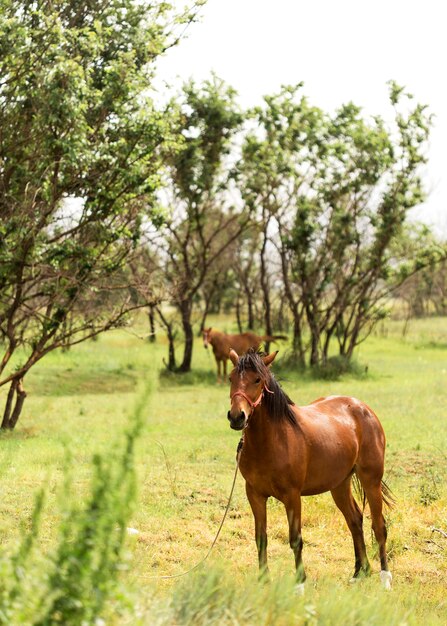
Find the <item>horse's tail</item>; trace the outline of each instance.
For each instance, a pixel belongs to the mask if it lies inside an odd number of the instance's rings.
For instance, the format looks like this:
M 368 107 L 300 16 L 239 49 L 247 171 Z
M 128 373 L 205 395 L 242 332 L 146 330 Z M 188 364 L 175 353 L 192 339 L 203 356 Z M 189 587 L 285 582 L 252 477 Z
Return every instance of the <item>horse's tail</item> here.
M 366 495 L 360 480 L 357 473 L 354 468 L 354 470 L 352 476 L 352 482 L 355 494 L 357 495 L 362 504 L 362 510 L 366 509 L 365 508 L 366 500 Z
M 278 340 L 287 340 L 288 338 L 287 336 L 283 335 L 275 335 L 271 336 L 268 335 L 261 337 L 262 341 L 269 342 L 270 342 Z
M 366 495 L 360 480 L 355 470 L 354 469 L 353 478 L 353 484 L 354 490 L 360 500 L 362 504 L 362 508 L 364 511 L 367 500 Z M 387 507 L 392 508 L 396 502 L 396 500 L 391 490 L 383 479 L 381 482 L 382 500 Z
M 389 487 L 384 480 L 381 481 L 382 493 L 382 497 L 384 504 L 390 508 L 391 508 L 396 504 L 396 500 L 393 493 Z

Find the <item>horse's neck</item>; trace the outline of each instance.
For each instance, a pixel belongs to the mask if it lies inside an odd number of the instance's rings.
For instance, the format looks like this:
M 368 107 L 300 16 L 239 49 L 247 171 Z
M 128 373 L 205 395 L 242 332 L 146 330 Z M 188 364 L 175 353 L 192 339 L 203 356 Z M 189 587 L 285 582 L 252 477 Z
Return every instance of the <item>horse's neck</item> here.
M 261 447 L 263 448 L 277 445 L 279 439 L 281 439 L 283 435 L 284 424 L 272 421 L 264 407 L 261 404 L 253 413 L 249 419 L 248 425 L 244 433 L 244 443 L 247 442 L 248 446 L 255 448 Z
M 212 331 L 211 335 L 210 333 L 210 338 L 209 340 L 212 345 L 215 343 L 218 344 L 221 342 L 224 335 L 222 332 L 218 331 Z
M 210 342 L 216 354 L 221 358 L 228 358 L 228 353 L 230 349 L 226 350 L 228 343 L 227 335 L 217 330 L 212 337 Z
M 286 420 L 272 420 L 261 405 L 251 417 L 244 433 L 242 452 L 240 460 L 241 473 L 246 480 L 265 480 L 267 485 L 266 490 L 271 488 L 269 481 L 280 473 L 285 464 L 290 465 L 300 457 L 297 446 L 299 443 L 294 434 L 290 432 L 290 428 Z

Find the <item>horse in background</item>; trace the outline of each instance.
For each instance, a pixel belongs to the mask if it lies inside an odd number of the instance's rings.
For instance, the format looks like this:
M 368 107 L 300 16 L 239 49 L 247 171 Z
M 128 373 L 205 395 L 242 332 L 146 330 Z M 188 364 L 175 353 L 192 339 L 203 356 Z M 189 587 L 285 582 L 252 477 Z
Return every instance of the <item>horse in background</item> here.
M 303 592 L 305 575 L 302 562 L 301 497 L 314 495 L 330 491 L 335 502 L 345 519 L 352 536 L 355 555 L 355 568 L 353 580 L 370 574 L 371 568 L 367 557 L 363 529 L 363 513 L 353 497 L 351 487 L 352 476 L 357 478 L 364 495 L 363 502 L 369 502 L 373 530 L 378 543 L 381 567 L 380 578 L 385 589 L 391 588 L 392 576 L 388 569 L 386 547 L 387 532 L 382 510 L 384 502 L 390 505 L 392 500 L 389 490 L 383 481 L 385 445 L 384 431 L 375 413 L 364 403 L 353 397 L 333 396 L 318 399 L 306 406 L 296 406 L 284 392 L 269 369 L 277 353 L 264 356 L 252 351 L 241 357 L 232 349 L 229 356 L 234 366 L 230 376 L 230 408 L 228 418 L 232 429 L 244 431 L 238 454 L 239 468 L 246 482 L 246 493 L 254 516 L 256 541 L 261 575 L 267 574 L 267 523 L 266 502 L 271 495 L 284 504 L 289 525 L 289 542 L 295 557 L 297 591 Z
M 207 349 L 210 344 L 212 347 L 217 366 L 217 383 L 221 382 L 221 368 L 223 371 L 222 383 L 227 376 L 227 362 L 231 348 L 240 356 L 248 352 L 249 348 L 257 351 L 263 342 L 273 342 L 279 340 L 285 340 L 288 338 L 283 335 L 275 335 L 271 336 L 267 335 L 260 336 L 252 332 L 247 332 L 240 334 L 227 334 L 210 327 L 207 329 L 202 329 L 204 347 Z

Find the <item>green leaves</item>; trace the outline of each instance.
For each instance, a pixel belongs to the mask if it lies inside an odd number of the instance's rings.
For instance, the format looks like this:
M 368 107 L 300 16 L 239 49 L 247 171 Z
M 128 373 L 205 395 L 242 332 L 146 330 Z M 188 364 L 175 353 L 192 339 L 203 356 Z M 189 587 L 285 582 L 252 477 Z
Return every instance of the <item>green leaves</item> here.
M 85 4 L 62 0 L 25 3 L 15 0 L 1 0 L 0 54 L 0 336 L 5 339 L 5 354 L 0 360 L 0 386 L 10 381 L 15 372 L 8 365 L 16 349 L 25 349 L 22 375 L 51 349 L 79 341 L 122 323 L 128 309 L 138 305 L 129 300 L 129 284 L 123 280 L 125 263 L 135 251 L 142 232 L 142 222 L 150 219 L 160 181 L 164 150 L 176 144 L 169 112 L 156 110 L 150 96 L 155 58 L 175 41 L 169 22 L 175 17 L 169 3 L 142 3 L 135 0 L 93 0 Z M 154 211 L 154 220 L 160 225 L 162 213 Z M 191 14 L 177 17 L 180 22 L 192 19 Z
M 353 350 L 380 318 L 380 301 L 386 290 L 383 281 L 390 279 L 397 261 L 391 257 L 393 244 L 400 236 L 410 209 L 423 200 L 424 192 L 418 168 L 425 161 L 424 149 L 432 121 L 424 106 L 411 104 L 411 96 L 395 83 L 390 83 L 390 100 L 395 109 L 395 125 L 387 125 L 379 115 L 369 119 L 355 103 L 346 103 L 332 115 L 312 106 L 300 93 L 301 85 L 283 88 L 279 93 L 265 98 L 263 107 L 256 107 L 251 113 L 251 127 L 243 142 L 243 160 L 238 164 L 236 178 L 246 204 L 260 222 L 275 220 L 281 233 L 278 239 L 271 235 L 280 256 L 286 294 L 296 324 L 300 324 L 302 310 L 310 331 L 310 358 L 313 365 L 327 359 L 329 347 L 334 340 L 338 342 L 341 354 L 350 358 Z M 302 332 L 295 326 L 295 338 Z
M 214 192 L 222 182 L 224 174 L 223 163 L 232 146 L 232 139 L 241 126 L 243 117 L 235 102 L 236 92 L 214 75 L 211 80 L 205 82 L 200 88 L 192 81 L 186 84 L 180 97 L 180 106 L 176 101 L 171 104 L 172 108 L 177 111 L 178 131 L 182 138 L 182 142 L 174 152 L 169 162 L 173 180 L 175 193 L 189 204 L 201 204 L 203 196 Z
M 147 94 L 151 78 L 150 66 L 154 58 L 154 51 L 160 51 L 168 42 L 162 25 L 169 7 L 148 6 L 128 0 L 120 0 L 113 3 L 94 2 L 81 10 L 77 4 L 58 3 L 51 5 L 39 2 L 30 13 L 20 11 L 18 2 L 8 2 L 13 17 L 8 22 L 9 27 L 0 34 L 0 50 L 5 51 L 0 60 L 1 75 L 5 77 L 0 87 L 2 102 L 2 132 L 1 159 L 8 163 L 8 190 L 19 202 L 26 186 L 32 185 L 41 201 L 54 204 L 66 193 L 91 198 L 98 188 L 107 189 L 107 201 L 112 202 L 123 193 L 122 175 L 116 176 L 116 169 L 129 176 L 134 196 L 147 192 L 145 181 L 155 164 L 157 148 L 168 134 L 168 125 L 156 112 Z

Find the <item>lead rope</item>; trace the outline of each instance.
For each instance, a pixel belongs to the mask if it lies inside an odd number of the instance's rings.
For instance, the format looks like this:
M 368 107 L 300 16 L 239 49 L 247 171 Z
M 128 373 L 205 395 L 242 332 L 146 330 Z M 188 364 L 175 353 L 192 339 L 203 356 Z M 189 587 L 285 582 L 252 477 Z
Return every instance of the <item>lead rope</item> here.
M 181 577 L 190 573 L 198 568 L 203 563 L 207 560 L 213 549 L 218 539 L 229 509 L 231 502 L 236 482 L 237 475 L 239 467 L 239 462 L 243 444 L 243 435 L 238 444 L 236 458 L 236 466 L 233 481 L 225 511 L 215 537 L 205 557 L 194 566 L 182 573 L 171 575 L 165 575 L 141 576 L 145 579 L 172 579 Z

